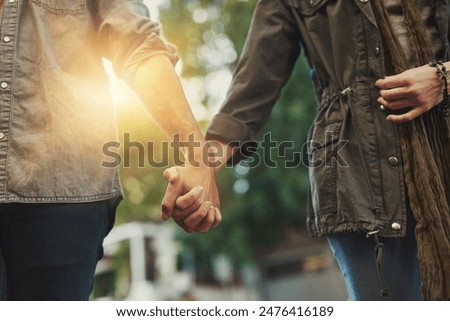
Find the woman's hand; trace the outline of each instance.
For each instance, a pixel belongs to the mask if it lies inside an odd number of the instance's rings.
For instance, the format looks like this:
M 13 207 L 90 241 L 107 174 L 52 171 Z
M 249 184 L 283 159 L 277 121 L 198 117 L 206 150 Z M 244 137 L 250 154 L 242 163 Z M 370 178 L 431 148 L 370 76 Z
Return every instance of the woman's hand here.
M 380 96 L 377 101 L 386 108 L 396 112 L 389 115 L 386 120 L 397 123 L 410 121 L 434 107 L 443 100 L 443 95 L 444 83 L 436 72 L 436 68 L 425 65 L 417 68 L 410 69 L 396 75 L 377 80 L 375 84 L 380 90 Z

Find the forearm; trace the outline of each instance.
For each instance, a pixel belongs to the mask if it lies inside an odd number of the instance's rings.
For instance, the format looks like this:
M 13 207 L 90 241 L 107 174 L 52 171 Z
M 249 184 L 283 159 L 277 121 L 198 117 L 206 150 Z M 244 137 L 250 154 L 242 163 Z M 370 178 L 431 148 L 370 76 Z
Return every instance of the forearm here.
M 142 101 L 156 123 L 172 141 L 176 141 L 181 142 L 180 147 L 185 156 L 194 152 L 200 154 L 201 148 L 205 142 L 204 138 L 188 104 L 178 76 L 175 72 L 173 65 L 167 56 L 163 55 L 156 55 L 141 63 L 137 70 L 131 85 Z M 195 142 L 198 146 L 188 148 L 188 142 Z

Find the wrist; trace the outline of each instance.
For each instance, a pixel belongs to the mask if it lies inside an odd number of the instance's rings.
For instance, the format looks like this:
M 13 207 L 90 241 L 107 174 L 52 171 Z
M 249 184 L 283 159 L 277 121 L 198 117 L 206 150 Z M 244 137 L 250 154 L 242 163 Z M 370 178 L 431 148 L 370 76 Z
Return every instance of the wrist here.
M 228 161 L 232 156 L 235 151 L 233 147 L 226 143 L 221 142 L 216 140 L 208 140 L 206 144 L 208 145 L 208 160 L 209 166 L 214 168 L 217 173 L 221 168 L 225 167 Z
M 442 83 L 443 87 L 442 94 L 442 101 L 438 104 L 435 106 L 436 110 L 437 110 L 445 115 L 448 115 L 449 109 L 449 80 L 448 76 L 449 76 L 448 70 L 449 62 L 442 63 L 444 62 L 441 61 L 433 61 L 429 63 L 429 66 L 437 68 L 436 69 L 436 74 L 439 79 Z
M 221 144 L 215 141 L 207 141 L 199 139 L 200 140 L 190 140 L 188 144 L 182 144 L 181 151 L 184 157 L 186 165 L 191 167 L 208 168 L 213 170 L 217 170 L 221 168 L 225 165 L 227 160 L 226 155 L 225 147 Z

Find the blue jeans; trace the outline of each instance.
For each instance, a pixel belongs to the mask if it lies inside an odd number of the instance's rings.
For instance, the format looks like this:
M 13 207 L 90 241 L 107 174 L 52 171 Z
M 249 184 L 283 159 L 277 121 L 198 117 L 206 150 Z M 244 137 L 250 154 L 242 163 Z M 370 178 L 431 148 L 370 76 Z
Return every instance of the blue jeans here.
M 373 237 L 367 238 L 365 234 L 350 233 L 346 234 L 329 236 L 328 241 L 332 251 L 340 267 L 347 286 L 350 300 L 398 300 L 407 301 L 422 300 L 421 289 L 421 284 L 417 256 L 417 246 L 414 234 L 414 224 L 407 225 L 407 232 L 405 238 L 380 238 L 380 241 L 384 243 L 383 258 L 383 268 L 380 270 L 384 277 L 384 283 L 389 289 L 388 297 L 381 297 L 380 293 L 381 285 L 377 272 L 374 252 L 375 242 Z M 408 221 L 413 223 L 413 218 Z
M 102 241 L 112 227 L 114 219 L 114 210 L 111 206 L 109 200 L 90 203 L 64 204 L 23 204 L 13 203 L 0 205 L 0 300 L 88 300 L 93 287 L 93 280 L 96 264 L 103 254 Z

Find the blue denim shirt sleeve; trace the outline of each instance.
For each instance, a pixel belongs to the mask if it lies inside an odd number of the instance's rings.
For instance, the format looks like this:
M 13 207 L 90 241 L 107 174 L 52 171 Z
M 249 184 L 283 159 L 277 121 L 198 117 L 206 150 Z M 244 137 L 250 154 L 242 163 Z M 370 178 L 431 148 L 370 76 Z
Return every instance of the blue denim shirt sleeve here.
M 110 162 L 111 158 L 104 153 L 105 144 L 118 141 L 115 116 L 109 79 L 103 65 L 103 57 L 110 60 L 118 77 L 130 81 L 141 62 L 153 55 L 166 54 L 174 63 L 177 59 L 175 48 L 161 37 L 159 24 L 151 20 L 148 9 L 141 0 L 16 0 L 4 2 L 1 29 L 2 38 L 7 40 L 0 42 L 0 55 L 2 59 L 0 66 L 0 202 L 65 202 L 86 202 L 116 198 L 121 195 L 118 171 L 118 166 L 103 166 L 104 162 Z
M 148 8 L 144 5 L 142 0 L 137 1 L 121 0 L 99 0 L 97 6 L 98 13 L 97 15 L 98 23 L 97 40 L 103 55 L 112 62 L 115 72 L 118 76 L 127 80 L 133 76 L 140 62 L 152 56 L 159 54 L 167 55 L 175 65 L 178 60 L 175 46 L 162 39 L 160 35 L 161 31 L 160 24 L 151 20 Z

